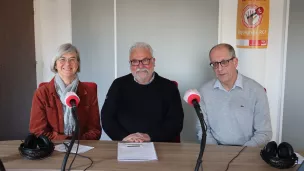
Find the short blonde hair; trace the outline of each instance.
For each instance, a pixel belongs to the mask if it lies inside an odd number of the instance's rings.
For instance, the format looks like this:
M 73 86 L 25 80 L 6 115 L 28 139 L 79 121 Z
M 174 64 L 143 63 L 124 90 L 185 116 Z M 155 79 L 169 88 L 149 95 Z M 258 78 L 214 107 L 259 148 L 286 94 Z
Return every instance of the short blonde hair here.
M 59 47 L 55 56 L 53 57 L 51 65 L 51 71 L 55 73 L 57 73 L 56 65 L 56 61 L 63 55 L 67 53 L 74 53 L 76 54 L 76 58 L 79 64 L 79 66 L 77 70 L 77 72 L 80 72 L 80 57 L 79 52 L 75 46 L 74 46 L 70 43 L 67 43 L 63 44 Z

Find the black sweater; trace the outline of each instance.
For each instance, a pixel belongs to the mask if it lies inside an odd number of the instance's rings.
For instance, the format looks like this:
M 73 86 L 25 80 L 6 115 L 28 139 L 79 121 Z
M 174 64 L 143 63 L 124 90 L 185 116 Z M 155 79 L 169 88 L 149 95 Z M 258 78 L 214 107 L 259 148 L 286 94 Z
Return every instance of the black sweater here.
M 182 131 L 184 115 L 179 92 L 177 86 L 171 81 L 162 77 L 161 78 L 156 72 L 154 79 L 149 85 L 141 85 L 136 82 L 131 74 L 118 78 L 113 82 L 107 94 L 107 96 L 101 111 L 101 115 L 102 127 L 109 137 L 113 140 L 121 141 L 124 138 L 130 134 L 138 132 L 142 133 L 146 133 L 151 137 L 151 141 L 156 142 L 173 142 L 180 133 Z

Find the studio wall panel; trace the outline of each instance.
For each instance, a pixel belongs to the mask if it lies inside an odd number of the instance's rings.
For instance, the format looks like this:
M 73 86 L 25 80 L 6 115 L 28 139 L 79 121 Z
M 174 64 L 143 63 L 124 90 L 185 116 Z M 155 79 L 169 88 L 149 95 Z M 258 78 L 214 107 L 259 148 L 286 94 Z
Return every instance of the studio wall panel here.
M 114 46 L 114 0 L 71 0 L 72 22 L 72 41 L 79 49 L 81 57 L 81 71 L 79 75 L 81 81 L 92 81 L 97 83 L 98 87 L 98 92 L 99 108 L 101 109 L 107 92 L 111 84 L 115 77 Z M 103 132 L 102 139 L 109 139 Z
M 304 90 L 303 92 L 304 83 L 303 79 L 299 75 L 302 71 L 304 60 L 302 53 L 303 53 L 303 42 L 304 36 L 303 32 L 304 24 L 304 10 L 303 12 L 304 1 L 300 0 L 291 0 L 290 3 L 289 16 L 288 37 L 287 44 L 286 71 L 285 86 L 284 105 L 283 114 L 282 137 L 282 141 L 288 142 L 293 146 L 295 150 L 302 151 L 304 150 L 304 139 L 302 131 L 303 130 L 304 114 L 303 115 L 304 107 L 303 103 L 304 101 Z

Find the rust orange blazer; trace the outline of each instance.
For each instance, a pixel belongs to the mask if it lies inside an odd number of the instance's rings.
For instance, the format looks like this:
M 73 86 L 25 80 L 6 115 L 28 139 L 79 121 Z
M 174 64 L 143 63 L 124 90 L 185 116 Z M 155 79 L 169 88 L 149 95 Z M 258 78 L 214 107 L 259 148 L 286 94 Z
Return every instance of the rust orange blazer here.
M 62 140 L 71 138 L 68 136 L 64 135 L 64 124 L 63 109 L 62 104 L 58 95 L 56 91 L 54 83 L 54 78 L 50 82 L 44 85 L 36 90 L 33 98 L 32 105 L 29 130 L 37 136 L 42 134 L 48 136 L 52 140 Z M 79 82 L 76 94 L 80 97 L 80 102 L 77 108 L 77 113 L 79 121 L 80 135 L 80 139 L 87 140 L 96 140 L 100 139 L 101 133 L 101 129 L 99 112 L 98 101 L 96 92 L 88 87 L 83 82 Z

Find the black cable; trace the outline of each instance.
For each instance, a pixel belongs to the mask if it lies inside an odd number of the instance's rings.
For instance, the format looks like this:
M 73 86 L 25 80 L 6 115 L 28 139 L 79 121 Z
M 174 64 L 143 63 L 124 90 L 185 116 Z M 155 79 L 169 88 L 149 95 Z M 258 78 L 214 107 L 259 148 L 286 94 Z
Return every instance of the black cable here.
M 0 171 L 6 171 L 6 170 L 0 158 Z
M 62 163 L 61 170 L 61 171 L 65 171 L 66 167 L 66 164 L 68 159 L 73 146 L 77 135 L 78 135 L 79 128 L 79 124 L 77 114 L 77 108 L 75 103 L 77 102 L 75 100 L 71 100 L 71 103 L 73 107 L 72 108 L 72 115 L 74 119 L 75 123 L 75 131 L 72 136 L 71 143 L 70 141 L 69 146 L 65 156 Z
M 195 109 L 195 110 L 200 122 L 202 130 L 202 139 L 201 139 L 199 155 L 198 156 L 196 165 L 194 171 L 199 171 L 199 167 L 200 168 L 203 161 L 203 155 L 206 144 L 206 136 L 207 126 L 204 120 L 204 116 L 200 108 L 200 106 L 198 102 L 196 101 L 198 100 L 193 100 L 192 103 Z M 203 171 L 203 167 L 202 170 Z
M 79 126 L 78 128 L 78 139 L 77 137 L 78 141 L 77 148 L 76 147 L 76 152 L 72 161 L 70 164 L 69 168 L 67 169 L 70 170 L 73 163 L 78 153 L 79 146 L 80 140 L 79 141 L 80 137 L 79 139 L 80 135 Z
M 84 171 L 90 168 L 91 166 L 92 168 L 93 163 L 94 163 L 92 159 L 89 157 L 83 155 L 77 154 L 79 156 L 90 160 L 90 162 L 91 162 L 89 166 L 84 169 Z M 65 145 L 67 151 L 68 145 L 66 143 L 62 143 Z M 75 153 L 75 155 L 76 155 L 76 154 Z
M 244 146 L 238 153 L 236 156 L 229 161 L 227 167 L 225 171 L 228 171 L 230 164 L 234 159 L 238 157 L 241 153 L 247 146 Z
M 83 170 L 85 171 L 91 167 L 92 167 L 93 163 L 94 163 L 92 159 L 89 157 L 78 154 L 77 155 L 79 156 L 90 160 L 91 161 L 90 165 L 86 168 Z

